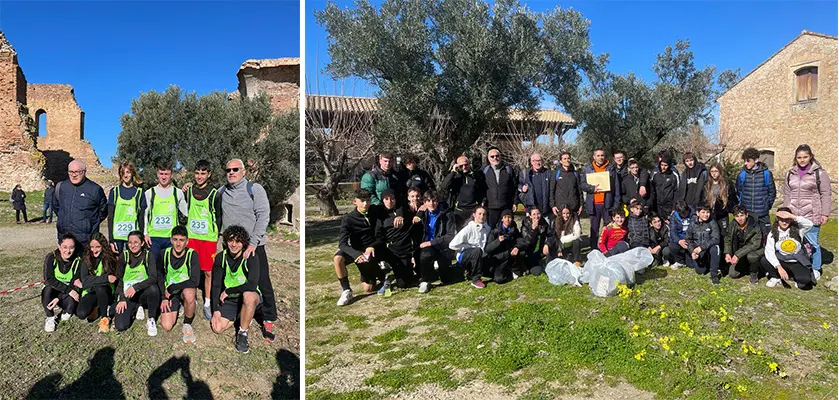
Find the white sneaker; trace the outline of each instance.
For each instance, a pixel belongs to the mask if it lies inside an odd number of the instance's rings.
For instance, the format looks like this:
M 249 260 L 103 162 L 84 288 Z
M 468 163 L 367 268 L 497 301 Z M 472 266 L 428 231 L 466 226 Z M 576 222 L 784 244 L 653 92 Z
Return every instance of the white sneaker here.
M 815 278 L 816 281 L 820 281 L 819 280 L 821 276 L 821 272 L 818 270 L 813 270 L 813 271 Z
M 153 336 L 151 337 L 157 336 L 158 331 L 154 320 L 155 319 L 149 318 L 146 323 L 147 327 L 147 332 L 148 336 Z
M 55 331 L 56 325 L 55 317 L 46 317 L 44 329 L 46 333 L 47 332 L 50 333 Z
M 683 264 L 676 262 L 668 266 L 672 270 L 677 270 L 682 267 L 684 267 L 684 264 Z
M 670 267 L 670 265 L 671 265 L 669 261 L 665 261 L 662 265 L 664 267 Z
M 777 278 L 770 278 L 765 285 L 767 286 L 765 287 L 773 288 L 781 284 L 781 279 Z
M 342 306 L 346 305 L 350 303 L 353 297 L 352 289 L 348 289 L 343 291 L 337 303 L 338 306 Z
M 519 275 L 514 272 L 512 274 L 513 280 L 518 279 L 519 277 Z
M 136 320 L 144 320 L 145 318 L 145 313 L 143 309 L 143 307 L 138 307 L 138 309 L 136 313 Z
M 434 261 L 434 268 L 435 270 L 439 270 L 439 265 L 438 261 Z
M 61 321 L 64 322 L 69 321 L 72 316 L 71 314 L 64 312 L 62 312 L 61 317 Z
M 427 282 L 421 282 L 419 286 L 419 293 L 420 293 L 424 294 L 429 292 L 430 290 L 430 284 Z

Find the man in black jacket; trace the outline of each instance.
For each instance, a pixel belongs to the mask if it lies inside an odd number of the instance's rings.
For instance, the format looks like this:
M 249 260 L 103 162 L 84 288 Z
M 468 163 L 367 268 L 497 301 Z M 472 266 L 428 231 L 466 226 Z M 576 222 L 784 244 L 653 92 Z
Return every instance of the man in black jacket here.
M 553 220 L 554 214 L 553 215 L 550 201 L 551 197 L 551 187 L 552 171 L 544 167 L 542 154 L 535 153 L 530 156 L 530 167 L 521 175 L 519 188 L 522 194 L 521 202 L 528 208 L 535 207 L 539 209 L 544 217 Z
M 414 247 L 414 234 L 421 227 L 412 223 L 419 206 L 416 202 L 419 196 L 419 188 L 411 187 L 408 193 L 408 204 L 401 207 L 396 206 L 396 200 L 394 191 L 390 189 L 385 190 L 382 195 L 383 205 L 383 213 L 377 221 L 376 235 L 378 243 L 382 245 L 378 258 L 387 262 L 391 267 L 395 276 L 397 288 L 405 288 L 415 284 L 415 279 L 412 262 Z M 388 295 L 388 279 L 379 291 L 383 295 Z
M 724 238 L 724 247 L 725 261 L 729 266 L 729 277 L 735 279 L 743 276 L 748 272 L 751 284 L 757 284 L 759 280 L 760 260 L 763 254 L 762 235 L 756 218 L 748 214 L 745 207 L 738 205 L 733 208 L 734 221 L 729 225 Z
M 502 161 L 500 151 L 497 147 L 491 146 L 486 154 L 490 164 L 483 167 L 482 171 L 486 181 L 486 203 L 488 211 L 488 224 L 491 226 L 496 226 L 504 209 L 509 209 L 514 210 L 514 205 L 516 200 L 518 189 L 518 175 L 512 166 Z
M 366 292 L 371 292 L 378 281 L 384 282 L 384 273 L 377 264 L 378 260 L 375 252 L 377 245 L 375 230 L 376 222 L 375 208 L 370 207 L 371 195 L 366 189 L 359 189 L 354 192 L 353 197 L 354 210 L 344 216 L 340 230 L 339 249 L 333 258 L 334 269 L 342 288 L 342 293 L 337 303 L 338 307 L 351 303 L 353 296 L 348 277 L 347 265 L 355 263 L 359 270 L 363 286 Z
M 570 210 L 579 216 L 582 211 L 582 205 L 583 199 L 580 184 L 579 175 L 571 161 L 571 156 L 570 152 L 563 152 L 560 157 L 560 164 L 553 176 L 551 180 L 550 193 L 550 202 L 552 209 L 552 214 L 557 217 L 561 211 L 560 207 L 564 205 L 568 205 Z
M 107 208 L 107 199 L 101 186 L 86 178 L 86 165 L 80 160 L 73 160 L 68 166 L 69 179 L 58 183 L 55 190 L 55 195 L 52 201 L 52 207 L 58 219 L 56 226 L 58 239 L 66 232 L 73 234 L 85 249 L 92 234 L 99 231 L 100 223 L 108 217 Z
M 693 153 L 687 152 L 683 157 L 685 168 L 679 181 L 679 190 L 677 195 L 677 199 L 682 199 L 691 209 L 693 215 L 698 205 L 706 201 L 704 193 L 705 185 L 708 179 L 708 172 L 704 164 L 698 161 Z
M 441 190 L 448 202 L 449 208 L 452 212 L 456 222 L 457 229 L 462 228 L 470 218 L 476 206 L 484 202 L 486 194 L 486 182 L 483 173 L 479 170 L 475 171 L 471 170 L 471 163 L 467 156 L 459 156 L 452 169 L 443 180 L 441 184 Z
M 687 265 L 695 270 L 696 274 L 704 274 L 710 271 L 712 284 L 720 284 L 719 273 L 720 252 L 719 243 L 720 235 L 718 225 L 715 221 L 710 218 L 711 213 L 709 207 L 704 204 L 700 204 L 697 208 L 697 218 L 690 223 L 686 238 L 688 249 Z
M 670 160 L 663 158 L 659 162 L 658 171 L 654 171 L 651 178 L 651 198 L 650 200 L 651 208 L 655 209 L 659 216 L 664 220 L 668 222 L 675 206 L 677 200 L 676 195 L 679 185 L 679 176 L 671 168 Z
M 435 263 L 442 283 L 453 283 L 457 275 L 451 266 L 451 261 L 453 253 L 448 246 L 457 231 L 453 215 L 447 210 L 442 210 L 438 207 L 439 201 L 437 192 L 432 190 L 423 195 L 425 211 L 419 211 L 412 221 L 421 227 L 423 234 L 415 258 L 420 274 L 419 293 L 429 293 L 430 285 L 435 279 Z M 464 276 L 462 271 L 459 275 L 461 280 Z
M 628 168 L 628 163 L 626 159 L 626 154 L 624 150 L 618 150 L 613 151 L 613 163 L 616 174 L 620 182 L 629 173 Z
M 485 251 L 489 258 L 490 262 L 489 272 L 492 274 L 494 282 L 499 284 L 505 282 L 508 278 L 512 269 L 516 264 L 519 251 L 517 243 L 521 235 L 513 219 L 513 215 L 512 210 L 504 210 L 501 216 L 501 220 L 496 228 L 491 231 Z
M 648 204 L 649 195 L 648 197 L 647 187 L 649 179 L 649 175 L 647 171 L 641 168 L 636 159 L 630 159 L 627 164 L 627 172 L 623 177 L 621 181 L 621 191 L 622 197 L 621 202 L 628 206 L 633 199 L 637 201 L 646 208 L 650 206 Z

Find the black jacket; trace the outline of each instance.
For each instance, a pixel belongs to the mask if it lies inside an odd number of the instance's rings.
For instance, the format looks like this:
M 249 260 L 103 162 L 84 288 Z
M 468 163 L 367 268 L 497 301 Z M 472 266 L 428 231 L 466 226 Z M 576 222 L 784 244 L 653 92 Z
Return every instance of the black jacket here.
M 694 167 L 689 169 L 687 168 L 682 172 L 679 184 L 679 190 L 677 195 L 677 199 L 684 200 L 688 206 L 697 206 L 705 201 L 705 192 L 704 194 L 705 184 L 708 179 L 708 172 L 705 166 L 693 157 L 694 161 Z
M 517 242 L 521 236 L 521 235 L 514 220 L 509 228 L 504 228 L 502 221 L 498 221 L 498 226 L 491 231 L 488 242 L 485 249 L 485 252 L 490 255 L 511 251 L 517 244 Z M 502 242 L 497 239 L 503 235 L 505 240 Z
M 82 262 L 79 261 L 78 268 L 72 276 L 69 284 L 59 281 L 55 276 L 55 263 L 56 257 L 55 250 L 46 255 L 44 262 L 44 284 L 49 287 L 64 294 L 69 294 L 71 290 L 77 290 L 80 294 L 81 290 L 77 288 L 73 285 L 73 281 L 80 278 L 80 270 L 84 267 Z M 71 255 L 70 261 L 65 262 L 59 258 L 58 261 L 59 267 L 59 271 L 66 274 L 70 269 L 72 264 L 76 257 Z
M 224 279 L 226 272 L 224 265 L 225 258 L 232 271 L 237 271 L 241 261 L 241 255 L 237 258 L 232 258 L 226 250 L 216 256 L 213 267 L 211 291 L 211 311 L 214 312 L 220 309 L 221 305 L 218 300 L 222 291 L 224 291 L 229 295 L 240 294 L 247 291 L 257 291 L 260 274 L 259 262 L 257 257 L 249 257 L 243 266 L 246 270 L 244 272 L 247 279 L 244 284 L 233 288 L 226 288 L 224 285 Z
M 405 191 L 404 195 L 407 196 L 407 189 L 414 187 L 419 188 L 424 193 L 430 189 L 436 189 L 436 186 L 432 176 L 427 172 L 421 169 L 417 168 L 413 170 L 403 167 L 399 172 Z
M 410 255 L 420 239 L 417 234 L 421 229 L 421 226 L 412 223 L 414 213 L 407 207 L 397 207 L 392 210 L 383 209 L 381 218 L 377 219 L 376 235 L 377 239 L 377 243 L 384 246 L 394 254 L 403 256 Z M 398 228 L 394 228 L 393 223 L 397 217 L 403 217 L 403 224 Z
M 448 245 L 457 233 L 457 229 L 453 213 L 446 211 L 440 210 L 436 221 L 434 225 L 434 239 L 430 241 L 432 246 L 439 250 L 444 252 L 449 250 Z M 420 220 L 419 224 L 422 234 L 418 235 L 421 242 L 425 241 L 426 233 L 428 226 L 428 211 L 420 211 L 416 215 Z
M 649 173 L 644 169 L 640 169 L 639 174 L 637 178 L 627 172 L 623 177 L 621 181 L 621 202 L 628 205 L 632 199 L 635 199 L 647 208 L 649 206 L 648 201 L 650 199 L 649 178 Z M 642 196 L 638 193 L 641 187 L 647 188 L 646 196 Z
M 625 240 L 629 243 L 630 248 L 643 247 L 649 247 L 652 243 L 649 228 L 649 224 L 646 217 L 642 215 L 637 217 L 632 214 L 631 213 L 627 219 L 626 225 L 628 232 Z
M 56 187 L 56 194 L 53 199 L 52 206 L 58 218 L 56 227 L 58 239 L 66 232 L 73 233 L 82 244 L 86 244 L 93 233 L 100 231 L 100 223 L 107 218 L 107 199 L 101 186 L 90 180 L 85 178 L 78 186 L 67 180 L 59 182 Z
M 651 179 L 651 204 L 653 209 L 664 219 L 668 219 L 674 208 L 677 197 L 676 197 L 679 185 L 680 177 L 669 169 L 667 173 L 653 172 Z
M 120 254 L 117 265 L 117 280 L 115 284 L 115 297 L 120 301 L 127 301 L 123 291 L 124 287 L 124 276 L 127 265 L 135 267 L 141 263 L 145 263 L 147 278 L 143 281 L 133 285 L 134 291 L 141 291 L 153 285 L 158 285 L 158 279 L 159 269 L 157 266 L 156 261 L 149 250 L 142 249 L 139 255 L 135 256 L 129 252 L 127 261 L 124 257 L 125 251 Z M 215 258 L 218 261 L 220 257 Z
M 454 209 L 471 209 L 484 202 L 486 195 L 486 183 L 482 172 L 470 170 L 468 173 L 456 172 L 449 172 L 443 180 L 441 184 L 441 196 L 448 200 L 448 205 Z
M 670 236 L 669 227 L 662 219 L 662 226 L 660 230 L 656 231 L 653 227 L 649 227 L 649 232 L 652 243 L 650 247 L 661 246 L 661 248 L 669 247 L 671 239 Z
M 718 224 L 712 219 L 702 222 L 696 218 L 690 223 L 686 237 L 686 241 L 688 245 L 688 251 L 692 252 L 697 247 L 701 247 L 700 256 L 704 256 L 710 247 L 719 244 L 720 238 L 720 234 Z
M 580 186 L 579 175 L 572 164 L 568 170 L 565 169 L 560 165 L 557 170 L 553 172 L 550 189 L 550 200 L 551 206 L 559 208 L 564 205 L 568 205 L 570 210 L 576 214 L 582 205 L 583 198 Z
M 552 213 L 551 206 L 551 182 L 555 173 L 549 169 L 544 168 L 539 171 L 534 171 L 529 167 L 520 178 L 519 188 L 524 185 L 528 186 L 527 192 L 521 193 L 520 199 L 522 204 L 528 207 L 537 206 L 542 214 L 545 215 Z
M 353 209 L 352 211 L 345 215 L 341 223 L 339 241 L 339 249 L 346 254 L 355 259 L 362 255 L 368 247 L 377 247 L 376 230 L 377 207 L 370 206 L 366 215 L 362 215 L 357 209 Z
M 724 241 L 724 254 L 735 255 L 740 259 L 753 252 L 757 252 L 762 254 L 763 249 L 762 240 L 762 233 L 755 217 L 748 214 L 745 229 L 741 230 L 736 220 L 732 220 L 728 227 Z
M 534 253 L 541 252 L 541 247 L 549 243 L 549 240 L 552 235 L 552 231 L 549 225 L 544 218 L 540 219 L 536 229 L 534 230 L 531 225 L 531 221 L 529 216 L 525 216 L 522 221 L 521 232 L 521 237 L 516 245 L 526 256 Z
M 10 198 L 13 204 L 13 208 L 16 210 L 26 210 L 25 199 L 26 196 L 24 191 L 20 189 L 13 189 L 12 193 Z
M 491 165 L 485 165 L 482 169 L 486 184 L 486 204 L 489 209 L 511 209 L 516 199 L 519 186 L 517 170 L 508 164 L 501 164 L 498 180 Z

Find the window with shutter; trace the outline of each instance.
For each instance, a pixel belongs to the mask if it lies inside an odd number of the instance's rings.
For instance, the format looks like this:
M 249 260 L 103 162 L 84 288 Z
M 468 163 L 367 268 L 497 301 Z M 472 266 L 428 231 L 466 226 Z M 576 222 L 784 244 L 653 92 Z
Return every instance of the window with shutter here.
M 806 67 L 800 69 L 795 72 L 796 77 L 795 82 L 796 101 L 801 102 L 817 99 L 818 77 L 818 67 Z

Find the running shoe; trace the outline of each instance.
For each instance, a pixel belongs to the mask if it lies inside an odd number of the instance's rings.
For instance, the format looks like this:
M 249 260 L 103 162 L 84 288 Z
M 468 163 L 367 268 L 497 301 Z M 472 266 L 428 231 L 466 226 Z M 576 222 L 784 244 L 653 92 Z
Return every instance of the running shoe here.
M 136 320 L 144 320 L 145 318 L 145 313 L 142 306 L 140 306 L 137 311 L 136 314 Z
M 815 277 L 815 281 L 819 281 L 819 280 L 821 276 L 821 271 L 819 270 L 813 270 L 813 271 Z
M 750 276 L 750 284 L 758 284 L 759 282 L 759 275 L 756 273 L 751 273 Z
M 381 288 L 377 291 L 377 294 L 386 297 L 391 297 L 392 293 L 391 288 L 391 284 L 390 282 L 387 278 L 383 283 Z
M 781 279 L 777 278 L 770 278 L 765 285 L 767 286 L 765 287 L 773 288 L 781 284 Z
M 353 295 L 351 288 L 343 291 L 337 303 L 338 306 L 343 306 L 348 304 L 352 301 Z
M 195 336 L 193 327 L 189 324 L 184 323 L 182 328 L 183 338 L 184 343 L 190 344 L 195 342 Z
M 672 270 L 677 270 L 685 265 L 677 262 L 674 263 L 673 263 L 668 267 Z
M 203 307 L 203 314 L 205 319 L 207 320 L 211 320 L 212 316 L 212 314 L 210 304 L 205 304 Z
M 46 317 L 45 323 L 44 330 L 49 333 L 54 332 L 56 327 L 56 321 L 55 317 Z
M 62 312 L 60 317 L 62 322 L 64 322 L 69 321 L 72 316 L 72 314 L 66 312 Z
M 262 334 L 265 341 L 271 343 L 275 341 L 276 337 L 274 333 L 274 327 L 273 322 L 265 321 L 262 327 Z
M 184 312 L 184 308 L 183 305 L 180 305 L 178 312 L 178 316 L 179 318 L 183 316 Z
M 102 317 L 99 323 L 99 327 L 98 332 L 101 333 L 108 333 L 109 331 L 110 319 L 107 317 Z
M 420 293 L 424 294 L 429 292 L 430 290 L 430 284 L 427 282 L 421 282 L 419 285 L 419 293 Z
M 157 332 L 157 327 L 155 322 L 153 318 L 149 318 L 146 323 L 147 327 L 147 334 L 152 337 L 157 336 L 158 330 Z
M 249 352 L 249 348 L 248 337 L 247 332 L 243 331 L 239 331 L 236 336 L 235 343 L 235 347 L 237 352 L 246 354 Z
M 479 289 L 482 289 L 486 287 L 485 283 L 481 280 L 470 283 L 472 286 Z

